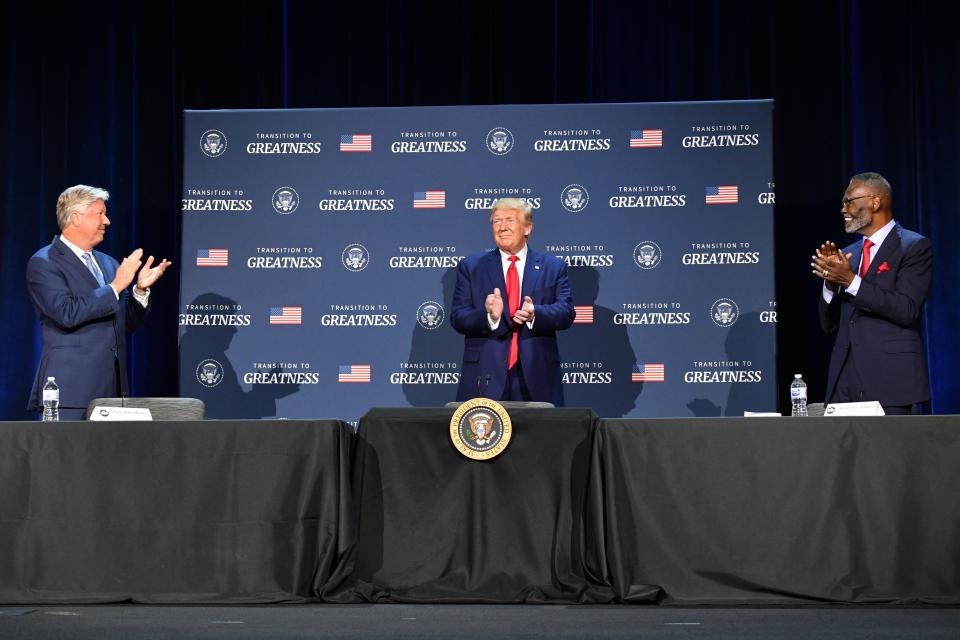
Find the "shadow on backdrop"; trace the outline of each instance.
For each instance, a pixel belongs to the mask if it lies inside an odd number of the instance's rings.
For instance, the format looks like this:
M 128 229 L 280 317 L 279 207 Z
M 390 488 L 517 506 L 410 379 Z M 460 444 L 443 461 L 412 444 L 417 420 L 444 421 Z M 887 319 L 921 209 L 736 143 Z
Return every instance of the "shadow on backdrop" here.
M 277 416 L 277 399 L 293 394 L 299 390 L 299 384 L 255 385 L 248 392 L 242 388 L 236 372 L 226 353 L 237 331 L 235 326 L 186 326 L 180 338 L 180 379 L 186 396 L 198 398 L 205 403 L 207 419 L 252 419 Z M 203 293 L 193 300 L 192 305 L 206 305 L 236 308 L 237 302 L 225 296 L 213 293 Z M 190 354 L 197 361 L 184 359 L 183 354 Z M 269 372 L 278 374 L 283 369 L 278 367 Z
M 615 418 L 624 417 L 634 409 L 636 401 L 643 388 L 643 383 L 631 383 L 631 375 L 637 360 L 625 326 L 613 323 L 614 310 L 595 304 L 599 293 L 599 272 L 593 267 L 568 267 L 568 274 L 575 306 L 593 305 L 593 324 L 576 324 L 558 334 L 558 339 L 561 358 L 564 363 L 581 363 L 564 369 L 566 380 L 564 387 L 565 402 L 567 407 L 590 407 L 600 417 Z M 568 375 L 575 372 L 596 372 L 610 374 L 605 383 L 575 383 L 578 376 Z
M 462 364 L 463 344 L 463 337 L 454 330 L 450 324 L 448 315 L 451 308 L 456 278 L 456 268 L 448 268 L 441 277 L 442 297 L 442 308 L 438 313 L 423 306 L 418 314 L 418 321 L 414 326 L 408 363 L 455 363 L 456 368 L 455 372 L 459 372 Z M 456 383 L 446 384 L 418 384 L 406 383 L 401 386 L 408 404 L 418 407 L 441 406 L 456 398 L 457 387 Z M 423 372 L 451 372 L 449 368 L 439 370 L 428 369 Z M 453 376 L 446 377 L 454 381 Z
M 744 375 L 758 383 L 776 376 L 775 353 L 760 354 L 752 347 L 759 342 L 770 339 L 766 332 L 775 332 L 775 325 L 771 323 L 761 323 L 759 311 L 742 314 L 730 328 L 725 344 L 727 360 L 734 363 L 720 369 L 741 372 L 749 372 Z M 777 399 L 773 397 L 765 399 L 756 397 L 756 389 L 748 383 L 731 385 L 724 407 L 707 398 L 695 398 L 686 405 L 693 415 L 699 417 L 743 416 L 744 411 L 767 412 L 777 411 Z

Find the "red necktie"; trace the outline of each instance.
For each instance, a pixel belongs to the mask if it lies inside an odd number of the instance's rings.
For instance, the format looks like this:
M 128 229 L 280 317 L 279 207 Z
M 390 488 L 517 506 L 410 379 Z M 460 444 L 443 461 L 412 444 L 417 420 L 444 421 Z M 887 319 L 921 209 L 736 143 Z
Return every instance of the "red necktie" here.
M 864 240 L 862 259 L 859 272 L 859 276 L 862 278 L 866 277 L 870 262 L 870 248 L 875 244 L 868 238 Z
M 511 319 L 515 314 L 519 306 L 520 294 L 520 286 L 518 272 L 515 264 L 519 260 L 518 256 L 509 256 L 510 264 L 507 272 L 506 283 L 509 315 Z M 518 330 L 511 329 L 511 339 L 508 363 L 508 369 L 512 368 L 516 363 L 518 359 Z

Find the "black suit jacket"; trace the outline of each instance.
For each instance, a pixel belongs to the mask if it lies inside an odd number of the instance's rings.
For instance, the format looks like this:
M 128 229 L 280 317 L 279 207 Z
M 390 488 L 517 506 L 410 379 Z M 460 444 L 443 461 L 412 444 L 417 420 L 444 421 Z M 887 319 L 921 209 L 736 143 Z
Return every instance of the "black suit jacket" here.
M 866 400 L 876 400 L 886 406 L 902 406 L 926 401 L 930 398 L 928 374 L 920 328 L 921 311 L 931 285 L 933 261 L 932 245 L 929 239 L 896 224 L 871 260 L 868 272 L 862 280 L 857 295 L 851 296 L 841 289 L 828 304 L 821 295 L 819 306 L 821 326 L 825 331 L 837 333 L 829 365 L 826 400 L 831 403 L 840 371 L 848 354 L 853 358 L 866 393 Z M 843 252 L 852 254 L 850 263 L 858 266 L 862 252 L 862 241 L 844 248 Z

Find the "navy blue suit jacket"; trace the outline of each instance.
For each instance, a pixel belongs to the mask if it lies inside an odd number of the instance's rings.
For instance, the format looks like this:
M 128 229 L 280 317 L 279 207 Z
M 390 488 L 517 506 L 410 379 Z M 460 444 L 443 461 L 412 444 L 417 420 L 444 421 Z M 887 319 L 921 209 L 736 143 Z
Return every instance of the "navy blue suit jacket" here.
M 113 279 L 119 264 L 115 259 L 101 252 L 93 251 L 107 284 L 101 287 L 82 261 L 56 236 L 51 244 L 39 250 L 28 261 L 26 275 L 28 290 L 40 322 L 43 344 L 40 360 L 28 403 L 28 410 L 42 407 L 42 388 L 48 376 L 55 376 L 60 390 L 60 407 L 84 409 L 93 398 L 128 394 L 126 364 L 126 331 L 132 331 L 140 325 L 148 311 L 128 291 L 122 292 L 118 300 L 109 284 Z M 121 389 L 116 389 L 115 360 L 119 365 Z
M 497 330 L 490 331 L 485 308 L 486 297 L 496 288 L 500 289 L 506 307 L 506 287 L 499 249 L 469 257 L 459 262 L 452 306 L 451 325 L 465 337 L 463 364 L 457 396 L 458 401 L 482 396 L 497 400 L 502 397 L 506 381 L 510 339 L 509 320 L 506 309 Z M 518 351 L 525 381 L 533 400 L 551 402 L 557 406 L 563 406 L 563 391 L 556 332 L 572 326 L 575 314 L 565 263 L 557 257 L 536 252 L 529 248 L 522 281 L 521 304 L 526 295 L 534 302 L 535 317 L 532 331 L 524 324 L 520 326 L 518 334 Z
M 931 286 L 933 257 L 931 241 L 896 224 L 870 261 L 868 272 L 862 280 L 857 295 L 852 296 L 841 290 L 833 296 L 830 305 L 820 296 L 819 312 L 822 328 L 828 332 L 837 332 L 829 366 L 826 401 L 831 402 L 840 371 L 848 354 L 853 358 L 866 394 L 865 400 L 875 400 L 886 406 L 902 406 L 927 401 L 930 396 L 928 375 L 920 327 L 921 311 Z M 850 265 L 859 265 L 862 252 L 862 241 L 842 249 L 844 253 L 851 253 Z

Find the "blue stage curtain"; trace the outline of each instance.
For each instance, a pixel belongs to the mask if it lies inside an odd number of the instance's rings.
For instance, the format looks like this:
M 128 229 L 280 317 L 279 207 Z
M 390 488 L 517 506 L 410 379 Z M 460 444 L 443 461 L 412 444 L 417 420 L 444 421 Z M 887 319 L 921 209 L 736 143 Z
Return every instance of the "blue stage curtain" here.
M 55 235 L 54 200 L 64 187 L 81 182 L 109 188 L 112 225 L 101 248 L 118 257 L 138 246 L 175 261 L 173 271 L 156 287 L 152 318 L 130 342 L 132 392 L 136 395 L 175 395 L 181 182 L 182 109 L 350 107 L 362 106 L 711 100 L 770 98 L 776 99 L 777 268 L 781 409 L 786 409 L 787 385 L 794 372 L 803 372 L 813 399 L 822 397 L 831 338 L 820 333 L 815 306 L 819 285 L 807 268 L 812 250 L 824 240 L 848 241 L 840 226 L 839 201 L 849 175 L 866 170 L 880 171 L 892 182 L 897 220 L 934 239 L 936 271 L 925 322 L 935 413 L 960 412 L 960 377 L 955 366 L 960 350 L 949 334 L 960 324 L 959 261 L 950 253 L 958 235 L 960 49 L 956 39 L 957 7 L 950 4 L 813 0 L 805 3 L 670 0 L 623 2 L 261 2 L 160 0 L 146 2 L 71 2 L 59 11 L 44 3 L 12 2 L 0 9 L 3 49 L 0 110 L 3 233 L 0 237 L 0 322 L 5 348 L 0 351 L 0 419 L 30 418 L 24 407 L 40 348 L 38 327 L 23 281 L 27 258 Z

